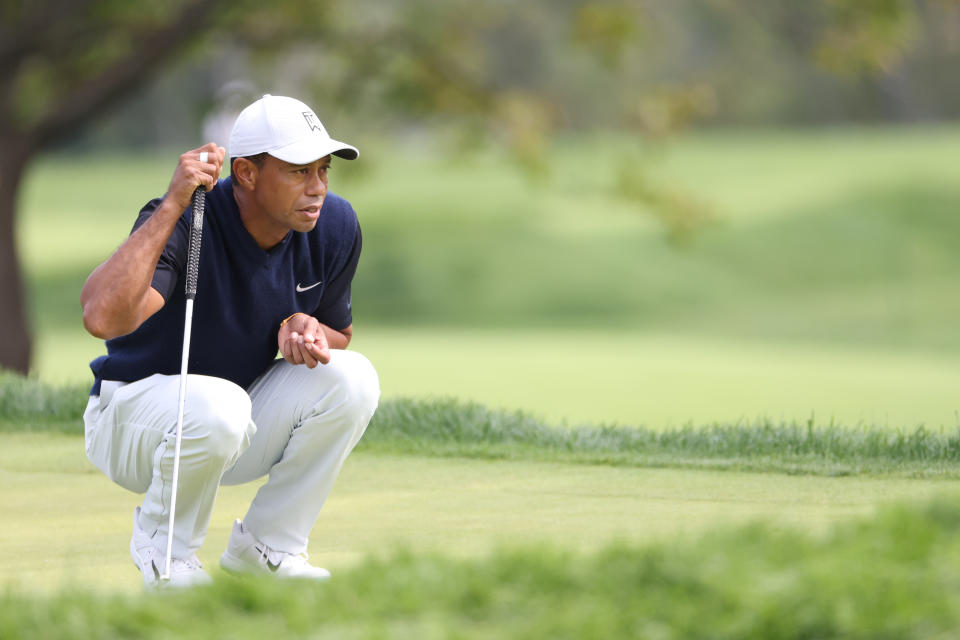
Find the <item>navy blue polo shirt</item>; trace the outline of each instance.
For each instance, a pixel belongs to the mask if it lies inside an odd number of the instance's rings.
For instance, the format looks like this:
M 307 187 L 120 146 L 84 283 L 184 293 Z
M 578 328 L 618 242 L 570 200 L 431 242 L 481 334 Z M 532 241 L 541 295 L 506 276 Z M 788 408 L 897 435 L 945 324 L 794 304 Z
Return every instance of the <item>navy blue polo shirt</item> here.
M 296 312 L 305 312 L 338 331 L 351 325 L 351 284 L 359 259 L 362 241 L 357 216 L 347 200 L 328 192 L 315 228 L 308 232 L 289 232 L 280 244 L 265 252 L 243 226 L 230 178 L 224 178 L 206 196 L 196 299 L 194 303 L 188 372 L 227 379 L 246 389 L 274 360 L 278 352 L 277 335 L 281 321 Z M 91 394 L 98 394 L 101 380 L 135 381 L 157 373 L 171 375 L 180 373 L 185 313 L 185 267 L 192 213 L 190 208 L 181 216 L 158 262 L 151 284 L 164 298 L 166 304 L 132 333 L 106 341 L 107 355 L 95 359 L 90 365 L 96 379 Z M 134 231 L 151 216 L 162 200 L 154 199 L 142 209 L 135 224 Z

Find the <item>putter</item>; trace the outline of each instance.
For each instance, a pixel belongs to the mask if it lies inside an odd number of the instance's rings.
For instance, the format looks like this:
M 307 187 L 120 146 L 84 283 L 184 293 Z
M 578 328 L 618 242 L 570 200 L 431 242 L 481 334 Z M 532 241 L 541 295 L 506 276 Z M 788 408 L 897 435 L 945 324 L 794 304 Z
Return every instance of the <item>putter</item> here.
M 172 487 L 166 553 L 166 561 L 160 580 L 169 582 L 172 553 L 181 446 L 186 386 L 194 299 L 196 295 L 205 198 L 205 189 L 202 184 L 194 191 L 192 204 L 193 216 L 188 251 L 186 278 L 186 300 L 182 358 L 179 385 L 179 396 L 174 458 Z M 207 152 L 201 152 L 201 161 L 206 162 Z

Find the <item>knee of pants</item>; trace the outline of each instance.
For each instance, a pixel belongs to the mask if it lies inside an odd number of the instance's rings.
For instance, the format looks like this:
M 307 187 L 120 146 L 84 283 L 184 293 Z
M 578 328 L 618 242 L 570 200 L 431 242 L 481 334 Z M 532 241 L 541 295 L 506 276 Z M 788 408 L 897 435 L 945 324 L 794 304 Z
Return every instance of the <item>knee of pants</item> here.
M 332 351 L 331 361 L 326 367 L 326 374 L 333 377 L 333 391 L 336 395 L 336 406 L 348 422 L 362 421 L 364 427 L 377 407 L 380 395 L 379 379 L 376 370 L 367 358 L 357 351 Z M 330 383 L 329 376 L 326 384 Z
M 251 424 L 251 401 L 245 390 L 228 380 L 213 377 L 192 375 L 188 378 L 184 414 L 183 439 L 203 440 L 203 451 L 212 457 L 229 459 L 241 452 L 249 442 Z

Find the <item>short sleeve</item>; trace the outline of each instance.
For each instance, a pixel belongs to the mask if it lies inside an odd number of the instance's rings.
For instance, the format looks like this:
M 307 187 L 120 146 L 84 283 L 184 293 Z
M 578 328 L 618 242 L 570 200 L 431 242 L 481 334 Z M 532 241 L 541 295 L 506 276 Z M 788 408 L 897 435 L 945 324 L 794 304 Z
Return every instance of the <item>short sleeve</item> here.
M 344 329 L 352 324 L 351 293 L 351 284 L 357 268 L 362 247 L 362 236 L 358 222 L 353 243 L 347 258 L 339 272 L 331 279 L 324 293 L 319 306 L 313 314 L 320 322 L 337 330 Z
M 178 221 L 159 259 L 150 285 L 161 294 L 165 302 L 173 295 L 176 284 L 183 270 L 186 259 L 189 236 L 188 222 L 185 216 L 181 216 Z M 150 218 L 162 202 L 161 198 L 155 198 L 147 203 L 141 210 L 130 234 L 132 234 Z

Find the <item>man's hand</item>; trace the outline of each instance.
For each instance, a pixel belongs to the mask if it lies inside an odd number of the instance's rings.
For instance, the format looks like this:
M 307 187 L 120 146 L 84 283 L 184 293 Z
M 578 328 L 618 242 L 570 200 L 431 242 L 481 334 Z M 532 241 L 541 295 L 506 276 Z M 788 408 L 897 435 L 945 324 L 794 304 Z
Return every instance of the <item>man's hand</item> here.
M 215 186 L 227 152 L 213 142 L 187 152 L 180 157 L 167 194 L 161 204 L 147 220 L 123 242 L 120 248 L 90 274 L 80 292 L 84 327 L 95 337 L 110 339 L 132 332 L 164 305 L 164 297 L 151 286 L 153 275 L 162 252 L 184 210 L 190 206 L 195 189 L 202 184 L 208 191 Z M 201 161 L 201 153 L 207 153 L 206 161 Z
M 316 319 L 304 313 L 297 313 L 288 320 L 280 329 L 278 333 L 278 347 L 284 359 L 294 365 L 303 364 L 312 369 L 318 364 L 327 364 L 330 360 L 330 351 L 323 325 Z
M 178 164 L 170 183 L 165 199 L 170 200 L 177 206 L 180 212 L 189 207 L 192 201 L 192 196 L 197 187 L 203 185 L 208 192 L 216 185 L 226 156 L 226 150 L 211 142 L 199 148 L 187 152 L 180 156 Z M 207 153 L 206 162 L 202 162 L 201 156 L 203 152 Z

